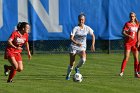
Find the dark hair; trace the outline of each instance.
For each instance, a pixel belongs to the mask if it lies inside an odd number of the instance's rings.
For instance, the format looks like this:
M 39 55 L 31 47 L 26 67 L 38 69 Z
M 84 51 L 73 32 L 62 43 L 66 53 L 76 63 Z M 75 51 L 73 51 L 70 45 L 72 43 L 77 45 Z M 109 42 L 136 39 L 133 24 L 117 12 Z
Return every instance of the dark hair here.
M 17 30 L 23 30 L 21 29 L 25 28 L 26 24 L 27 25 L 29 24 L 26 22 L 19 22 L 17 25 Z
M 83 17 L 85 17 L 85 14 L 84 13 L 80 13 L 78 16 L 78 20 L 79 20 Z

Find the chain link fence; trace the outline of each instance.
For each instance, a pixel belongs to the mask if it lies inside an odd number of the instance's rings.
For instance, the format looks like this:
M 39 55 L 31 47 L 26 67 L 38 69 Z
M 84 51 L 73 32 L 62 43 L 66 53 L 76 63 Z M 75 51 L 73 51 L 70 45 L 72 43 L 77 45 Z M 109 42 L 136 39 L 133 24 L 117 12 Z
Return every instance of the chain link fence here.
M 51 54 L 56 53 L 58 54 L 61 53 L 59 54 L 64 53 L 69 53 L 69 50 L 70 40 L 41 40 L 43 41 L 37 40 L 39 41 L 29 41 L 31 53 L 33 54 L 44 53 L 49 53 Z M 109 53 L 107 54 L 112 53 L 122 53 L 124 49 L 124 42 L 121 38 L 121 40 L 96 40 L 95 44 L 95 48 L 97 50 L 93 53 Z M 5 48 L 7 44 L 7 42 L 0 42 L 1 53 L 4 53 Z M 87 52 L 90 53 L 91 40 L 87 40 Z

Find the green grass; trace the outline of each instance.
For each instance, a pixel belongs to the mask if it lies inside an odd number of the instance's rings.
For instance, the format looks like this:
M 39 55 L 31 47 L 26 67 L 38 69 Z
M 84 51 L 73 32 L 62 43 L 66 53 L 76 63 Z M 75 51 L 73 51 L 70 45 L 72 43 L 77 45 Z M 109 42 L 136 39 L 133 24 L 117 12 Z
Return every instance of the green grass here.
M 122 62 L 123 56 L 123 54 L 87 54 L 87 60 L 84 66 L 80 68 L 80 71 L 83 76 L 83 81 L 80 83 L 73 82 L 73 80 L 66 81 L 65 78 L 67 68 L 69 61 L 69 55 L 67 54 L 59 54 L 53 55 L 45 54 L 41 54 L 39 55 L 35 55 L 33 56 L 31 61 L 29 62 L 26 55 L 23 55 L 24 66 L 24 70 L 16 75 L 14 79 L 15 83 L 6 83 L 7 77 L 3 75 L 3 65 L 5 64 L 9 64 L 8 61 L 3 59 L 3 55 L 0 56 L 0 93 L 139 93 L 140 85 L 140 79 L 134 77 L 133 60 L 132 56 L 131 56 L 129 61 L 125 70 L 125 73 L 123 77 L 119 77 L 118 75 L 120 71 L 120 67 Z M 76 61 L 78 61 L 80 57 L 76 56 Z M 71 73 L 74 74 L 74 71 Z

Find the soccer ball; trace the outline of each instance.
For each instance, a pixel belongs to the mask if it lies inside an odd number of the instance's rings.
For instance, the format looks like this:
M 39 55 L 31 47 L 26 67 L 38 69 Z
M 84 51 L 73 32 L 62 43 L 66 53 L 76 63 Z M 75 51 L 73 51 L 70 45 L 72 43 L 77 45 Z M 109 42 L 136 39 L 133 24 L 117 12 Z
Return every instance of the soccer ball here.
M 80 73 L 75 73 L 73 76 L 73 81 L 76 82 L 82 82 L 83 77 L 82 76 Z

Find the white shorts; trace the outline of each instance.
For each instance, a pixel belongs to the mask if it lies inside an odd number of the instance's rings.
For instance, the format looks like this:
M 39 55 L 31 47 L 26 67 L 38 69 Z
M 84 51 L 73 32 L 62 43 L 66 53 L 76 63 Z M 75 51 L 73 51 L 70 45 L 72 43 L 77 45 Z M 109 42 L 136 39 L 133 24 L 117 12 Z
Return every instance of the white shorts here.
M 83 51 L 86 51 L 86 47 L 73 46 L 70 46 L 70 53 L 77 54 L 78 54 Z

